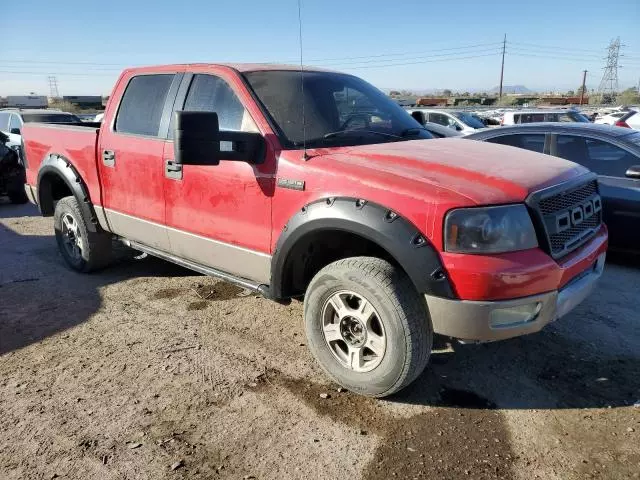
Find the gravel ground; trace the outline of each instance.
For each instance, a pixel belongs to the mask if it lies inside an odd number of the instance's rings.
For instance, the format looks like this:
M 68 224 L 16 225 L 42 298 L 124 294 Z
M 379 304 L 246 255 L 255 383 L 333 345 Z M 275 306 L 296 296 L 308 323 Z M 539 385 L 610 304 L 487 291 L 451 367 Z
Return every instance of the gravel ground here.
M 56 250 L 51 219 L 38 217 L 35 207 L 0 204 L 0 479 L 239 479 L 340 478 L 365 479 L 414 478 L 529 479 L 640 478 L 640 409 L 632 406 L 640 397 L 640 261 L 629 257 L 610 258 L 598 291 L 569 316 L 534 335 L 494 344 L 460 345 L 438 337 L 430 366 L 412 386 L 390 399 L 372 400 L 341 391 L 327 380 L 306 349 L 299 302 L 284 306 L 247 294 L 237 288 L 152 258 L 121 262 L 98 274 L 82 275 L 68 270 Z

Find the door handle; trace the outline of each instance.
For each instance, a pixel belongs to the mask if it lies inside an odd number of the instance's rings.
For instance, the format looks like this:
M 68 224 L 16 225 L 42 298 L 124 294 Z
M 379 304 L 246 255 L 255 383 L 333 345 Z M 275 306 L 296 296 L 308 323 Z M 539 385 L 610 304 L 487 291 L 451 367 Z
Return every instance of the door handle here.
M 102 158 L 104 166 L 114 167 L 115 165 L 115 152 L 111 150 L 104 150 L 102 154 Z
M 165 159 L 165 177 L 176 180 L 181 180 L 183 177 L 182 168 L 182 164 L 177 163 L 170 159 Z

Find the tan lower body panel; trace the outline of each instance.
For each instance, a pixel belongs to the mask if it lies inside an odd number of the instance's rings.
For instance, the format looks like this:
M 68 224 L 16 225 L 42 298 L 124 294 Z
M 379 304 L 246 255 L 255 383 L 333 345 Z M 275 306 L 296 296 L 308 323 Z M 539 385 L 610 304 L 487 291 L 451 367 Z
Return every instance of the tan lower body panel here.
M 104 208 L 106 218 L 112 232 L 124 238 L 136 241 L 178 257 L 266 285 L 270 283 L 271 255 L 203 237 Z

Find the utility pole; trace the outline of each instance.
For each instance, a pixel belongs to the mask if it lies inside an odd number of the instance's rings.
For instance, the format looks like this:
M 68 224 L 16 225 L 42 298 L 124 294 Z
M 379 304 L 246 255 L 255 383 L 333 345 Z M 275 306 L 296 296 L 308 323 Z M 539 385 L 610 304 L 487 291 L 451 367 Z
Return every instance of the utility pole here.
M 503 89 L 503 85 L 504 63 L 505 58 L 506 42 L 506 33 L 504 36 L 502 54 L 501 74 L 500 75 L 499 95 L 499 99 L 503 98 L 502 97 Z
M 587 70 L 584 70 L 583 72 L 583 76 L 582 87 L 580 97 L 580 105 L 583 105 L 585 91 L 586 85 L 586 80 Z

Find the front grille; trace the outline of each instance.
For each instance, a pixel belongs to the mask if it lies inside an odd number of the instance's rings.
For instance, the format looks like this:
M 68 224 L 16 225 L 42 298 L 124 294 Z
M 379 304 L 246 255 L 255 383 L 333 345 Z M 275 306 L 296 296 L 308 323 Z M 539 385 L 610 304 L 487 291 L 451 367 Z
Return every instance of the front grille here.
M 539 207 L 542 214 L 545 215 L 555 214 L 556 212 L 570 208 L 581 203 L 591 196 L 597 193 L 597 181 L 593 179 L 593 181 L 568 191 L 560 193 L 544 199 L 539 202 Z
M 532 195 L 532 200 L 529 204 L 536 212 L 539 218 L 544 240 L 547 245 L 549 253 L 555 258 L 565 255 L 576 249 L 595 234 L 602 222 L 602 206 L 598 191 L 597 180 L 591 179 L 587 182 L 567 187 L 563 190 L 551 189 L 551 192 L 542 192 Z

